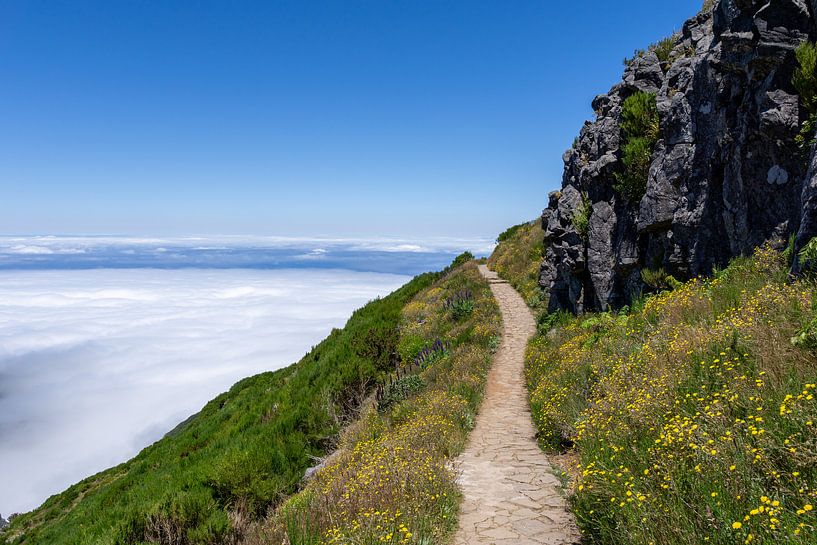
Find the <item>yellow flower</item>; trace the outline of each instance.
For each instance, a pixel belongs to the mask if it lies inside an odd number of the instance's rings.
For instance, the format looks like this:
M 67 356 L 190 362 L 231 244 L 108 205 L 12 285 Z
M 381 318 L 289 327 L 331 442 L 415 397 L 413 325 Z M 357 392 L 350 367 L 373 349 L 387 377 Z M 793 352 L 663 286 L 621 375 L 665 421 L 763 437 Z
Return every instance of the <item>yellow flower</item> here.
M 738 521 L 736 521 L 732 523 L 732 528 L 735 529 L 739 529 L 742 527 L 742 523 Z

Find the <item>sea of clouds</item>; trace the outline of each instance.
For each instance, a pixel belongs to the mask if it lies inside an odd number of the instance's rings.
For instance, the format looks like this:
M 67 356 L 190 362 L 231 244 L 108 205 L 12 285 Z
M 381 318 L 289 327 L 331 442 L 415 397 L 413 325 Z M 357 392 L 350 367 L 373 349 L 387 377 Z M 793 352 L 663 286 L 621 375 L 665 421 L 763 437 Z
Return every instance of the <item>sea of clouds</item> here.
M 388 237 L 362 239 L 331 237 L 226 236 L 199 237 L 45 236 L 0 236 L 0 270 L 29 270 L 115 268 L 239 268 L 262 269 L 285 268 L 336 268 L 359 271 L 413 274 L 443 268 L 459 253 L 468 250 L 479 256 L 491 254 L 495 241 L 487 239 L 431 238 L 419 242 L 411 239 Z
M 128 459 L 242 377 L 284 366 L 298 359 L 333 328 L 342 326 L 352 311 L 374 297 L 388 293 L 409 279 L 404 275 L 323 268 L 223 268 L 217 260 L 208 268 L 191 263 L 155 268 L 156 264 L 174 263 L 172 258 L 160 260 L 152 254 L 170 254 L 173 248 L 236 248 L 227 241 L 101 241 L 4 237 L 0 247 L 0 333 L 0 513 L 29 511 L 50 496 L 87 476 Z M 400 263 L 400 252 L 417 253 L 416 248 L 366 250 L 376 268 L 415 273 L 436 263 L 450 261 L 451 252 L 437 251 L 423 262 Z M 287 246 L 292 255 L 313 256 L 312 261 L 330 260 L 332 252 L 359 251 L 324 242 L 320 247 L 313 243 Z M 119 254 L 147 261 L 146 268 L 126 268 L 115 260 Z M 19 256 L 53 258 L 33 267 Z M 71 261 L 70 256 L 97 256 L 92 264 Z M 381 258 L 388 251 L 391 259 Z

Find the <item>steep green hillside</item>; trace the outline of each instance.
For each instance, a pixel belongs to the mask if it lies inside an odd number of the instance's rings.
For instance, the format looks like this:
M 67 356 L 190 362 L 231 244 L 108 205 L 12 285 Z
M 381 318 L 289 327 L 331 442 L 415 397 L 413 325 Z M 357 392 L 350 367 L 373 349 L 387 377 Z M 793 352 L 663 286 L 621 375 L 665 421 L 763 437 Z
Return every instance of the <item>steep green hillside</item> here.
M 817 380 L 817 287 L 812 276 L 792 281 L 787 274 L 792 251 L 781 253 L 765 245 L 751 257 L 737 258 L 727 268 L 642 299 L 618 313 L 589 313 L 575 318 L 565 314 L 543 316 L 541 331 L 529 344 L 526 367 L 532 411 L 543 448 L 560 458 L 573 477 L 571 504 L 587 541 L 606 544 L 809 543 L 817 542 L 817 440 L 817 404 L 814 399 Z M 525 258 L 525 238 L 516 233 L 497 249 L 522 261 L 505 269 L 523 271 L 538 264 Z
M 460 496 L 449 460 L 461 451 L 481 400 L 493 351 L 499 344 L 501 317 L 488 285 L 472 262 L 445 276 L 423 291 L 404 308 L 401 320 L 399 350 L 412 365 L 404 366 L 375 406 L 369 407 L 359 420 L 346 430 L 337 456 L 303 491 L 286 502 L 269 520 L 261 532 L 248 541 L 253 544 L 359 544 L 390 543 L 445 544 L 456 524 Z
M 130 461 L 93 476 L 48 499 L 39 509 L 16 518 L 0 537 L 12 544 L 122 544 L 141 543 L 212 544 L 239 540 L 242 530 L 295 490 L 306 468 L 335 447 L 341 427 L 350 421 L 362 401 L 393 366 L 398 343 L 397 328 L 403 307 L 421 290 L 429 286 L 439 274 L 423 274 L 383 299 L 374 300 L 353 314 L 343 329 L 335 330 L 299 362 L 284 369 L 247 378 L 207 404 L 198 414 Z
M 542 301 L 542 291 L 538 284 L 539 270 L 543 257 L 543 243 L 544 233 L 539 219 L 531 222 L 521 224 L 511 227 L 499 235 L 497 239 L 498 244 L 488 261 L 488 266 L 502 278 L 508 281 L 523 297 L 531 308 L 540 308 Z

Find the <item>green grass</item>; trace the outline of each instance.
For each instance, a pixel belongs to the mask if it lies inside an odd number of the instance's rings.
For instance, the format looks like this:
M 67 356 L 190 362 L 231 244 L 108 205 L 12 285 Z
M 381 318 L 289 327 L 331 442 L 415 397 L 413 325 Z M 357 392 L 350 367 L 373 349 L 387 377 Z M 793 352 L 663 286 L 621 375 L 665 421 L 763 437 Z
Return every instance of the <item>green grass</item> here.
M 641 298 L 622 311 L 573 316 L 566 313 L 542 314 L 538 335 L 531 340 L 526 357 L 526 374 L 532 412 L 542 447 L 557 457 L 571 477 L 568 496 L 587 544 L 696 545 L 702 543 L 810 544 L 817 542 L 817 367 L 817 286 L 813 273 L 792 282 L 788 275 L 793 249 L 780 253 L 765 245 L 750 257 L 736 257 L 727 268 L 714 270 L 710 278 L 680 283 L 658 271 L 646 272 L 660 282 L 661 293 Z M 524 271 L 537 269 L 541 258 L 523 251 L 525 238 L 518 232 L 499 245 L 491 261 L 503 260 L 504 275 L 518 284 L 525 280 Z
M 397 328 L 403 307 L 420 291 L 432 284 L 439 274 L 422 274 L 387 297 L 370 302 L 352 315 L 343 329 L 337 329 L 293 366 L 244 379 L 206 405 L 197 415 L 126 463 L 93 476 L 48 499 L 38 510 L 17 517 L 0 535 L 0 540 L 14 544 L 124 544 L 154 542 L 189 544 L 212 544 L 236 541 L 248 523 L 261 517 L 295 491 L 307 467 L 335 448 L 341 428 L 355 417 L 362 401 L 393 366 L 392 356 L 398 343 Z
M 494 271 L 502 278 L 508 281 L 523 297 L 532 308 L 539 308 L 543 300 L 543 293 L 538 283 L 539 273 L 539 267 L 543 258 L 544 244 L 544 233 L 539 220 L 529 222 L 515 226 L 502 233 L 498 238 L 498 244 L 488 261 L 489 268 Z
M 813 279 L 788 280 L 786 257 L 766 246 L 751 257 L 740 257 L 708 279 L 696 279 L 645 299 L 628 312 L 590 314 L 563 320 L 555 328 L 531 341 L 525 366 L 533 415 L 544 449 L 566 454 L 574 480 L 570 503 L 588 543 L 620 544 L 779 543 L 805 544 L 817 541 L 815 506 L 817 502 L 817 403 L 814 398 L 817 379 L 817 355 L 814 351 L 817 292 Z
M 424 347 L 440 339 L 448 348 L 419 367 L 403 368 L 403 379 L 394 383 L 396 390 L 386 403 L 370 404 L 360 419 L 345 430 L 341 448 L 328 466 L 318 473 L 302 492 L 289 499 L 249 541 L 248 545 L 280 543 L 305 544 L 447 543 L 455 527 L 460 494 L 449 461 L 462 450 L 468 433 L 473 427 L 490 365 L 492 348 L 496 346 L 501 326 L 501 317 L 487 282 L 480 275 L 474 263 L 466 263 L 452 271 L 421 292 L 402 310 L 399 345 L 409 361 Z M 472 310 L 463 316 L 454 317 L 448 308 L 448 301 L 465 291 L 471 294 Z

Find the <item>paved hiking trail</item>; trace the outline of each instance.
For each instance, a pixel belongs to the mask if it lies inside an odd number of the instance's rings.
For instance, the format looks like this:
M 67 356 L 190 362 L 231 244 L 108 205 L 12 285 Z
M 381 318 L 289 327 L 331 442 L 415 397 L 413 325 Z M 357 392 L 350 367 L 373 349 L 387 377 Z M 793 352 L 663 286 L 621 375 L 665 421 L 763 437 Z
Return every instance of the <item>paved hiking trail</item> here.
M 518 292 L 482 264 L 479 271 L 488 279 L 502 314 L 504 326 L 501 345 L 495 355 L 481 409 L 465 450 L 456 462 L 460 473 L 459 483 L 464 493 L 455 545 L 519 545 L 540 544 L 557 545 L 578 543 L 579 535 L 560 490 L 559 480 L 554 476 L 547 458 L 537 445 L 523 376 L 525 348 L 536 327 L 532 314 Z

